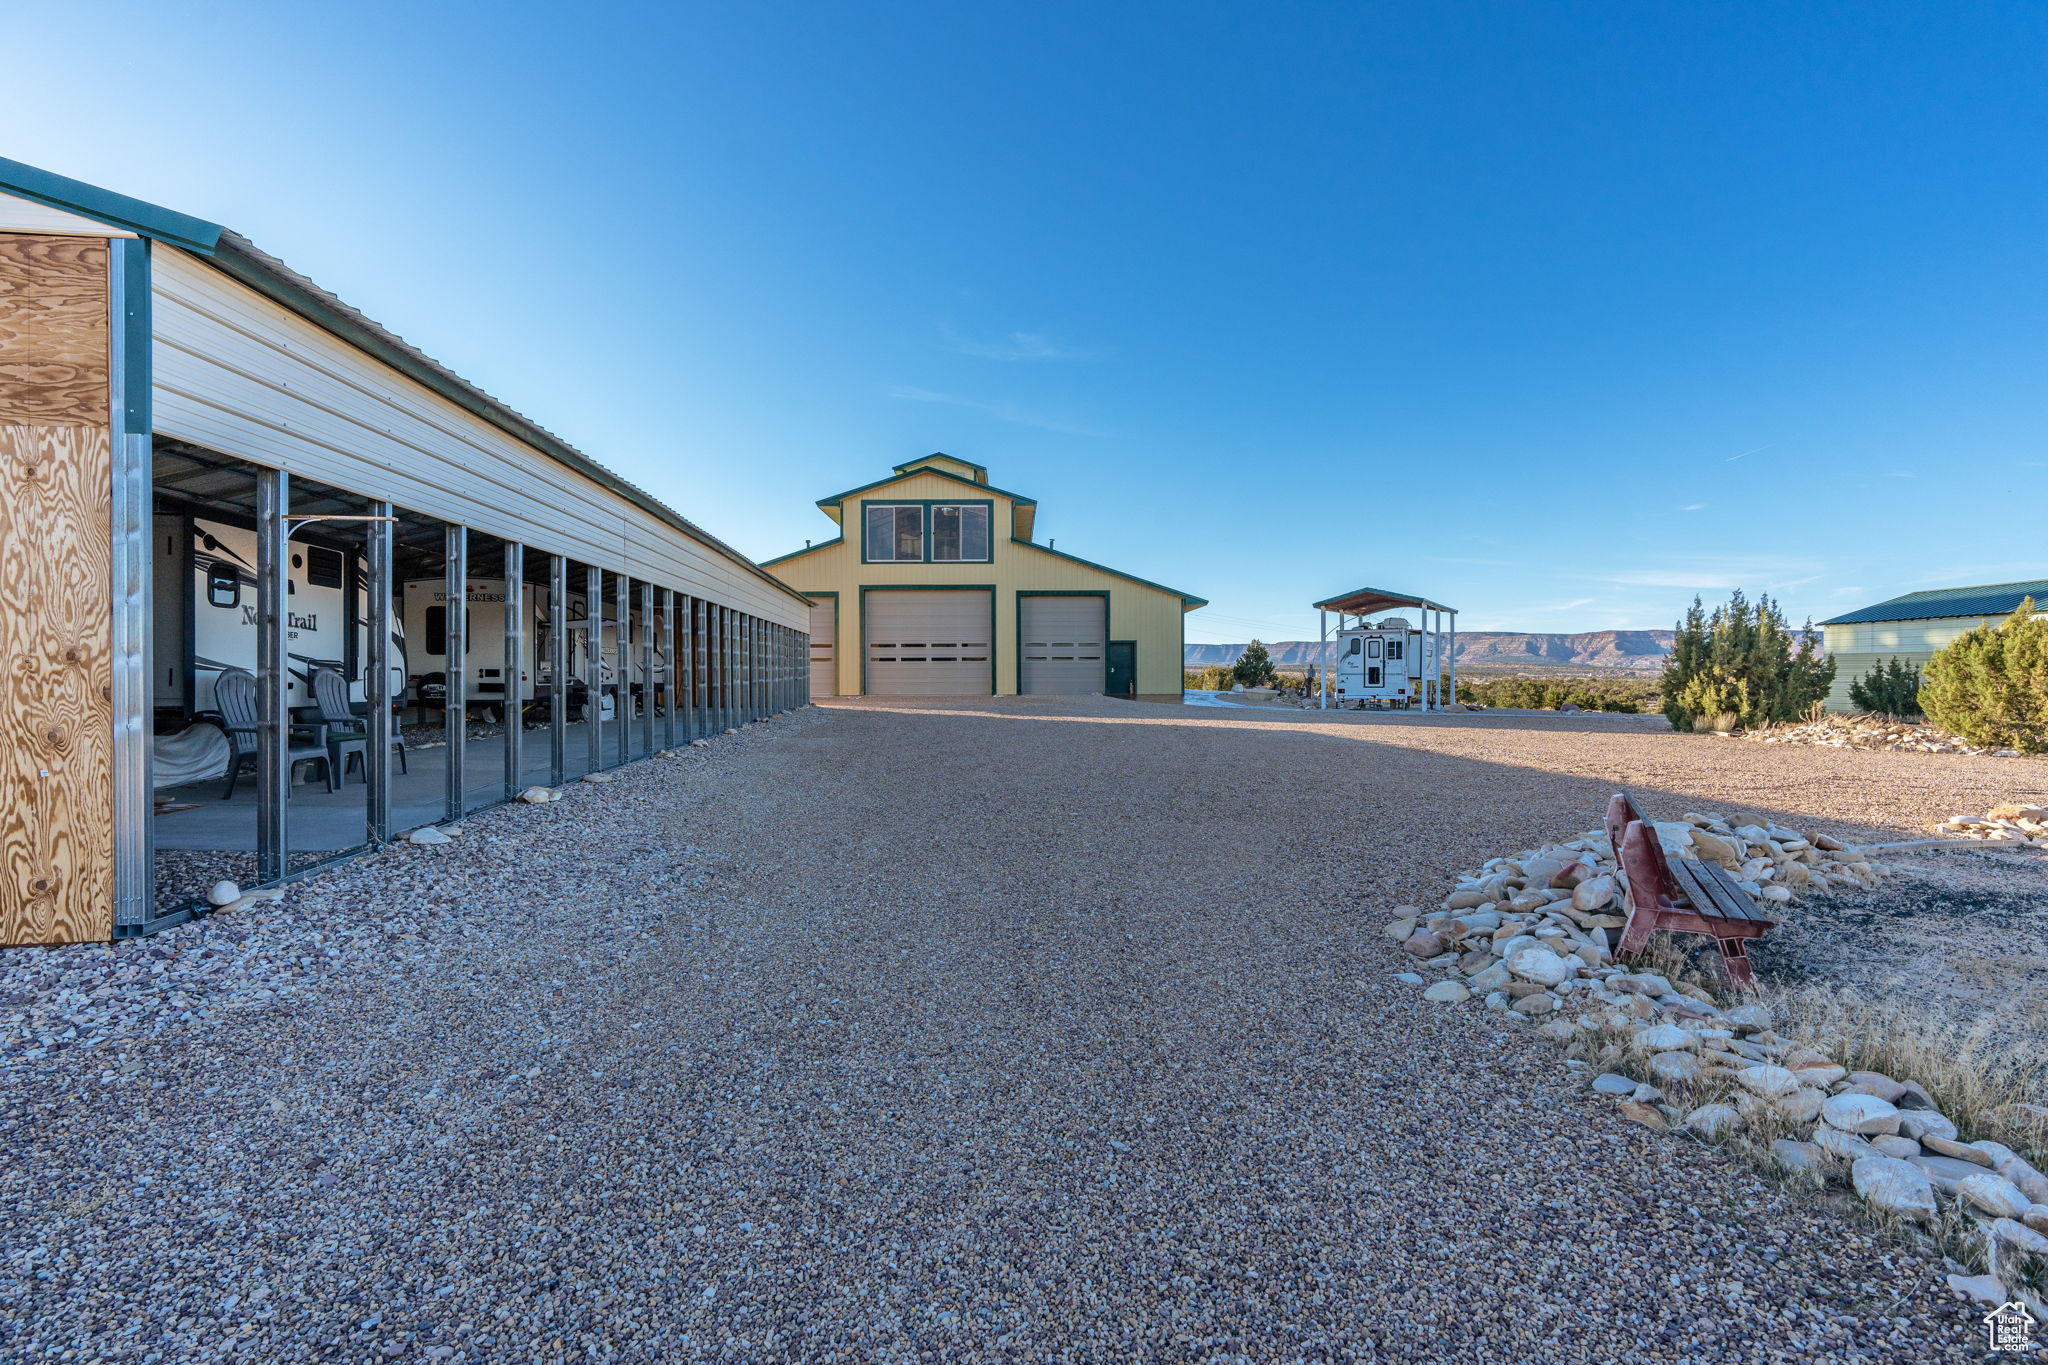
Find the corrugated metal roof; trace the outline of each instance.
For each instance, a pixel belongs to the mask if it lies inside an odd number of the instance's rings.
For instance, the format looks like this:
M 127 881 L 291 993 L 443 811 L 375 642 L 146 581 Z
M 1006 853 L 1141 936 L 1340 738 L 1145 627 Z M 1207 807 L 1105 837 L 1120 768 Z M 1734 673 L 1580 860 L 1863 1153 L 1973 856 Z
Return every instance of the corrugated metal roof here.
M 2029 597 L 2044 610 L 2048 610 L 2048 579 L 2004 584 L 1972 586 L 1911 593 L 1829 619 L 1822 626 L 1907 620 L 2007 616 Z
M 0 157 L 0 186 L 46 203 L 115 224 L 208 258 L 211 264 L 349 344 L 379 360 L 510 435 L 622 497 L 790 597 L 805 600 L 781 580 L 641 488 L 610 471 L 557 436 L 490 395 L 231 230 Z
M 1383 610 L 1398 607 L 1452 611 L 1456 610 L 1426 597 L 1367 587 L 1310 604 L 1316 609 L 1342 612 L 1348 614 L 1370 614 Z

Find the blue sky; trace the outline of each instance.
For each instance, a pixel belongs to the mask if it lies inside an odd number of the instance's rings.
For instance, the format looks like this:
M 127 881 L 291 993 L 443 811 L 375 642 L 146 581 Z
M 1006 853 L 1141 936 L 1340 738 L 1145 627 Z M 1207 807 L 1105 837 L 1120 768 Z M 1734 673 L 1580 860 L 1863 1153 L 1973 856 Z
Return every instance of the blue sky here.
M 11 11 L 0 153 L 227 224 L 758 558 L 831 533 L 812 502 L 934 449 L 988 464 L 995 482 L 1041 499 L 1039 529 L 1063 548 L 1208 597 L 1190 640 L 1312 635 L 1314 598 L 1365 584 L 1426 592 L 1460 606 L 1466 629 L 1573 630 L 1669 625 L 1693 591 L 1764 590 L 1817 617 L 1923 587 L 2046 576 L 2048 235 L 2048 8 L 2033 4 L 925 5 L 47 6 Z

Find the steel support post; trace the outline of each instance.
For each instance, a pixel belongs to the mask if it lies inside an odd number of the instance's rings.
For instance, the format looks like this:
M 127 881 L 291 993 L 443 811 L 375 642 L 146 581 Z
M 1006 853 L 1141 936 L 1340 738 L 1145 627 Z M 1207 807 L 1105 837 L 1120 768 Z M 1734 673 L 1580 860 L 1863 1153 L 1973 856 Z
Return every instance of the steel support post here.
M 611 714 L 618 719 L 618 761 L 629 764 L 633 759 L 633 580 L 622 573 L 613 573 L 612 590 L 617 601 L 618 627 L 612 634 L 612 667 L 618 676 L 618 708 Z
M 708 723 L 712 733 L 722 732 L 727 726 L 726 716 L 725 611 L 723 607 L 714 604 L 709 608 L 707 680 L 709 685 L 708 710 Z
M 701 634 L 698 620 L 700 601 L 693 596 L 685 596 L 682 607 L 683 637 L 681 644 L 685 674 L 683 695 L 684 742 L 698 738 L 701 734 L 698 702 L 700 668 L 697 656 Z
M 367 831 L 371 843 L 384 843 L 391 839 L 391 754 L 393 742 L 392 640 L 392 558 L 393 530 L 391 521 L 366 522 L 367 589 L 369 597 L 367 616 L 368 647 L 363 681 L 366 709 L 365 773 L 366 777 Z M 388 518 L 394 515 L 389 502 L 372 505 L 372 515 Z
M 655 653 L 656 625 L 654 588 L 651 582 L 643 580 L 640 585 L 640 622 L 638 634 L 641 677 L 641 701 L 642 757 L 652 756 L 656 749 L 655 737 L 656 729 L 655 701 L 657 696 L 654 659 Z
M 1318 709 L 1326 710 L 1328 703 L 1330 660 L 1327 648 L 1328 638 L 1327 611 L 1319 608 L 1319 659 L 1323 667 L 1319 673 Z
M 602 718 L 604 658 L 603 639 L 604 604 L 604 572 L 598 567 L 588 567 L 586 582 L 586 668 L 587 678 L 585 716 L 587 731 L 588 770 L 594 772 L 603 769 Z
M 523 544 L 507 541 L 504 546 L 504 689 L 504 798 L 510 801 L 522 790 L 521 773 L 523 765 L 523 711 L 527 676 L 524 666 L 527 611 Z
M 112 442 L 110 580 L 112 602 L 111 651 L 113 934 L 137 931 L 154 917 L 152 675 L 151 666 L 152 568 L 151 307 L 148 243 L 129 237 L 109 241 L 109 393 Z
M 696 633 L 694 619 L 697 601 L 689 595 L 679 594 L 678 602 L 677 675 L 677 704 L 680 709 L 681 739 L 685 743 L 697 737 L 695 702 L 696 670 L 694 656 Z
M 548 604 L 548 656 L 550 661 L 549 710 L 550 785 L 559 786 L 566 780 L 567 702 L 572 670 L 567 653 L 568 563 L 567 556 L 552 554 L 549 559 Z
M 466 657 L 468 645 L 467 572 L 467 527 L 451 523 L 445 527 L 444 578 L 445 627 L 444 686 L 444 731 L 446 736 L 445 811 L 448 821 L 460 820 L 465 810 L 465 765 L 467 718 Z
M 289 844 L 287 805 L 290 779 L 287 632 L 289 552 L 285 537 L 289 492 L 289 474 L 264 468 L 257 473 L 257 564 L 258 594 L 257 675 L 259 716 L 257 794 L 257 878 L 264 883 L 277 881 L 285 874 Z
M 1450 701 L 1454 704 L 1458 702 L 1456 673 L 1457 623 L 1457 613 L 1454 608 L 1450 613 L 1449 643 L 1447 664 L 1451 696 Z
M 671 588 L 662 588 L 661 593 L 660 618 L 661 651 L 665 659 L 664 678 L 664 748 L 673 749 L 677 740 L 678 684 L 681 672 L 677 644 L 675 603 L 677 594 Z

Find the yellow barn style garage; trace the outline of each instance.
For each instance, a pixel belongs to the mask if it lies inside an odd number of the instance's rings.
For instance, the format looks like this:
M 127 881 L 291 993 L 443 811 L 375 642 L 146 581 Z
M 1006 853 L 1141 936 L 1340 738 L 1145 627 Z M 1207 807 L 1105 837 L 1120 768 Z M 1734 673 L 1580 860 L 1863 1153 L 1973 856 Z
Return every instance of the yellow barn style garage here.
M 841 527 L 838 537 L 762 564 L 811 600 L 811 696 L 854 695 L 927 696 L 1037 694 L 1181 695 L 1185 614 L 1206 600 L 1054 549 L 1033 539 L 1037 501 L 990 485 L 985 466 L 940 453 L 895 466 L 889 477 L 821 500 L 817 505 Z

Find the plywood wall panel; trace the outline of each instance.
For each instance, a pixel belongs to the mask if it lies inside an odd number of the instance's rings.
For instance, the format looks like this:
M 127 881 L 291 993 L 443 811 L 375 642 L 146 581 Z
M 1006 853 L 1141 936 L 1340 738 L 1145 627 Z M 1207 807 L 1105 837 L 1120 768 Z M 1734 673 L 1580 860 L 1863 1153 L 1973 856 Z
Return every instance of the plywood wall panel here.
M 0 704 L 0 944 L 45 944 L 111 938 L 113 895 L 111 523 L 112 459 L 108 365 L 108 252 L 104 241 L 0 234 L 0 658 L 6 694 Z
M 108 246 L 102 239 L 31 235 L 0 235 L 0 425 L 106 424 L 108 419 Z

